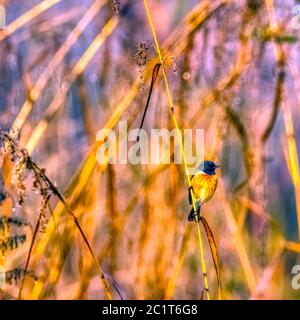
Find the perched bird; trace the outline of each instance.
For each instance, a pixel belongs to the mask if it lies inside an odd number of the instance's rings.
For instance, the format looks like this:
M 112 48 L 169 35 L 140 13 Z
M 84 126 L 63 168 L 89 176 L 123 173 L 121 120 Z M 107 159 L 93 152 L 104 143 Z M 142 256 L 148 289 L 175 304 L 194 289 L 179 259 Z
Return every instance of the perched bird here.
M 188 190 L 189 190 L 189 202 L 191 206 L 193 204 L 192 199 L 191 190 L 193 190 L 194 197 L 196 202 L 196 214 L 193 207 L 188 217 L 188 221 L 195 221 L 195 213 L 200 220 L 200 211 L 202 204 L 210 200 L 214 193 L 217 187 L 218 179 L 216 174 L 215 169 L 222 166 L 218 165 L 211 161 L 203 161 L 196 170 L 195 174 L 191 178 L 191 185 Z

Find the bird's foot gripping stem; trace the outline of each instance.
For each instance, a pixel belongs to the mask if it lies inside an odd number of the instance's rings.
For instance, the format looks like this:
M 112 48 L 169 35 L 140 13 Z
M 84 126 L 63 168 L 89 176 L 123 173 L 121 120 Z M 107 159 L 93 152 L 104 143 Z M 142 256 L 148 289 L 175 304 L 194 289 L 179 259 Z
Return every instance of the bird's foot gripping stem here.
M 196 220 L 196 215 L 199 221 L 200 219 L 200 209 L 201 207 L 198 202 L 196 205 L 196 212 L 195 212 L 193 207 L 190 212 L 188 217 L 188 221 L 192 222 Z

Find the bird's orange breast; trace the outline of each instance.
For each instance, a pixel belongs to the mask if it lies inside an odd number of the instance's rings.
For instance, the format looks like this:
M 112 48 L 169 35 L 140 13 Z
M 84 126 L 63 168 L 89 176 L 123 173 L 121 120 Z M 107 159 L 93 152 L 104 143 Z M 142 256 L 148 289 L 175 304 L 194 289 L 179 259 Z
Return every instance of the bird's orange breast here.
M 218 179 L 216 175 L 210 175 L 203 173 L 201 173 L 194 176 L 193 177 L 191 182 L 193 187 L 194 193 L 195 198 L 197 202 L 204 203 L 208 201 L 213 195 L 216 189 L 217 185 Z

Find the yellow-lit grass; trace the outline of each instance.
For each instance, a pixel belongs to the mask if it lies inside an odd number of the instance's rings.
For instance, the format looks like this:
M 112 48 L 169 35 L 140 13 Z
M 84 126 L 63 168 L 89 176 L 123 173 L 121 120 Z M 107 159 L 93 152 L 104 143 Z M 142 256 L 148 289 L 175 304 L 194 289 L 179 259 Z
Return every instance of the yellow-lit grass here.
M 175 55 L 179 55 L 185 48 L 188 34 L 200 25 L 204 21 L 221 5 L 228 1 L 217 1 L 212 4 L 208 4 L 208 2 L 202 3 L 197 6 L 187 15 L 182 24 L 178 26 L 166 41 L 165 48 L 173 48 L 172 53 Z M 96 165 L 96 152 L 98 148 L 103 142 L 99 141 L 94 144 L 82 164 L 75 173 L 69 184 L 66 194 L 68 198 L 70 205 L 76 200 L 85 189 L 88 184 L 90 177 L 94 170 Z M 139 91 L 139 83 L 137 80 L 129 92 L 116 107 L 112 115 L 103 126 L 106 128 L 112 128 L 116 125 L 124 111 L 125 111 Z M 40 258 L 45 250 L 48 243 L 53 235 L 55 228 L 54 220 L 57 221 L 63 210 L 63 206 L 59 203 L 53 212 L 54 219 L 50 222 L 46 233 L 39 242 L 35 250 L 33 266 Z M 30 296 L 31 299 L 35 299 L 39 297 L 44 283 L 37 282 Z M 151 73 L 152 72 L 146 72 L 145 79 L 149 78 Z M 152 67 L 157 62 L 153 61 L 148 64 Z M 107 167 L 103 166 L 98 169 L 103 170 Z
M 284 113 L 285 135 L 285 139 L 284 152 L 287 162 L 289 171 L 293 184 L 295 197 L 297 214 L 298 228 L 298 236 L 300 242 L 300 181 L 299 162 L 296 141 L 294 132 L 294 128 L 293 121 L 290 108 L 288 103 L 284 103 Z
M 35 83 L 31 90 L 30 90 L 28 99 L 24 103 L 14 121 L 13 126 L 16 130 L 20 130 L 24 124 L 29 114 L 32 109 L 34 103 L 37 101 L 49 80 L 52 77 L 55 70 L 61 63 L 69 51 L 76 42 L 82 33 L 88 25 L 93 19 L 99 11 L 106 1 L 96 0 L 90 8 L 86 12 L 72 31 L 62 45 L 57 51 Z
M 0 42 L 22 27 L 47 10 L 54 5 L 61 1 L 62 0 L 44 0 L 31 9 L 26 12 L 8 25 L 7 25 L 5 29 L 0 32 Z
M 47 109 L 43 118 L 39 122 L 32 133 L 27 142 L 26 148 L 30 154 L 36 146 L 46 130 L 51 120 L 57 112 L 63 103 L 67 93 L 71 86 L 78 76 L 82 74 L 89 63 L 105 41 L 111 34 L 115 28 L 117 24 L 117 18 L 113 16 L 107 23 L 99 34 L 95 38 L 83 55 L 73 68 L 71 72 L 69 77 L 64 82 L 60 91 L 56 95 Z
M 175 112 L 172 96 L 170 90 L 165 68 L 164 61 L 165 57 L 162 56 L 161 50 L 158 41 L 148 5 L 146 0 L 144 0 L 144 5 L 152 32 L 154 39 L 156 48 L 159 58 L 162 69 L 164 81 L 165 82 L 166 90 L 168 96 L 169 106 L 171 112 L 171 116 L 175 127 L 180 145 L 182 155 L 185 169 L 185 171 L 189 186 L 191 186 L 191 181 L 187 163 L 181 134 L 176 117 Z M 203 274 L 207 299 L 210 300 L 210 294 L 209 290 L 207 273 L 203 247 L 201 234 L 200 229 L 200 224 L 197 215 L 195 219 L 196 221 L 198 238 L 199 242 L 200 253 L 201 259 L 201 263 Z M 193 192 L 191 189 L 191 194 L 194 211 L 196 213 L 196 203 Z
M 283 105 L 284 109 L 283 110 L 285 130 L 285 134 L 286 146 L 284 146 L 284 152 L 287 160 L 288 166 L 289 171 L 292 179 L 295 195 L 297 215 L 298 227 L 298 236 L 300 242 L 300 181 L 299 162 L 297 147 L 294 132 L 294 128 L 292 116 L 290 107 L 288 102 L 284 102 Z M 270 17 L 271 27 L 277 30 L 279 26 L 274 8 L 274 0 L 265 0 L 268 11 Z M 279 62 L 284 58 L 284 51 L 282 45 L 281 45 L 273 41 L 273 47 L 276 60 Z M 297 102 L 300 103 L 300 101 Z

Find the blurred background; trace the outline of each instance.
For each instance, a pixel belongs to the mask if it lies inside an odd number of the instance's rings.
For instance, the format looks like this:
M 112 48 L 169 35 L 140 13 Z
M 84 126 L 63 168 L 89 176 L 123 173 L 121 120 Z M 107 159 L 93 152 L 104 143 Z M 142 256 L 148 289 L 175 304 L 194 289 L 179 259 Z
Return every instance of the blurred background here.
M 113 286 L 115 281 L 124 299 L 200 299 L 204 290 L 196 226 L 186 220 L 190 209 L 187 196 L 187 179 L 182 165 L 145 165 L 97 164 L 96 153 L 102 142 L 96 141 L 96 133 L 103 128 L 115 128 L 120 120 L 127 120 L 130 128 L 138 128 L 149 91 L 152 71 L 158 59 L 153 38 L 142 1 L 60 0 L 37 1 L 1 0 L 0 4 L 6 8 L 6 28 L 0 32 L 0 127 L 5 130 L 14 127 L 19 137 L 19 142 L 65 195 L 68 203 L 76 215 L 107 277 L 114 299 L 120 298 Z M 214 234 L 218 249 L 224 299 L 300 299 L 300 290 L 292 289 L 292 267 L 300 263 L 300 181 L 298 161 L 300 134 L 299 118 L 300 98 L 299 32 L 300 24 L 298 0 L 215 0 L 211 1 L 175 0 L 149 0 L 148 3 L 164 56 L 171 60 L 167 73 L 174 102 L 175 113 L 181 128 L 204 129 L 204 157 L 222 164 L 218 188 L 213 199 L 203 207 L 202 214 L 207 220 Z M 93 261 L 73 221 L 55 197 L 51 197 L 46 226 L 40 230 L 34 243 L 28 270 L 36 276 L 26 277 L 22 297 L 29 299 L 104 299 L 105 293 Z M 41 197 L 32 190 L 32 178 L 29 173 L 26 178 L 26 201 L 17 206 L 18 187 L 12 183 L 13 165 L 1 159 L 0 217 L 15 217 L 23 221 L 22 228 L 0 228 L 1 265 L 8 271 L 23 270 L 41 207 Z M 173 129 L 164 82 L 160 72 L 154 88 L 144 128 L 166 128 Z M 201 227 L 211 298 L 216 298 L 217 280 L 205 232 Z M 2 298 L 8 296 L 17 297 L 22 280 L 16 275 L 0 292 Z M 5 241 L 18 235 L 17 246 L 4 246 Z M 140 62 L 137 58 L 137 51 L 146 57 Z M 141 52 L 143 41 L 146 49 Z

